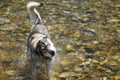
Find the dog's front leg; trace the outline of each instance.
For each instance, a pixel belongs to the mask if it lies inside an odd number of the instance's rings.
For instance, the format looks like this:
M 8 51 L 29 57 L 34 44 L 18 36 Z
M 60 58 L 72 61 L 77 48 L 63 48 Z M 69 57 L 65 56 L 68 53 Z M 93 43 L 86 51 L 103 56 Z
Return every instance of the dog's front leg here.
M 37 69 L 36 71 L 37 68 L 35 63 L 33 63 L 32 66 L 32 76 L 33 80 L 37 80 Z
M 46 74 L 48 78 L 48 80 L 50 80 L 50 64 L 48 62 L 46 65 Z

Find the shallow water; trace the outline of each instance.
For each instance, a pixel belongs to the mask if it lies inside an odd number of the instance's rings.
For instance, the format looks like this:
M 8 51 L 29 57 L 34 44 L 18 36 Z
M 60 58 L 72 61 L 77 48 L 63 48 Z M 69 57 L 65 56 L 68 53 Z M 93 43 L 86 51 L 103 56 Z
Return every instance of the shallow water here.
M 39 9 L 43 21 L 46 26 L 48 26 L 49 32 L 54 43 L 56 47 L 60 62 L 52 65 L 53 67 L 51 73 L 51 80 L 119 80 L 120 78 L 120 5 L 120 1 L 118 0 L 103 0 L 105 1 L 99 0 L 64 0 L 44 0 L 40 1 L 43 2 L 44 6 Z M 25 5 L 30 0 L 22 0 L 18 1 L 14 0 L 1 0 L 0 3 L 0 37 L 1 35 L 0 42 L 0 80 L 31 80 L 31 68 L 30 61 L 25 62 L 25 65 L 19 64 L 21 56 L 26 53 L 25 52 L 26 39 L 29 33 L 29 30 L 31 25 L 29 23 Z M 24 59 L 22 59 L 23 61 L 24 63 Z M 43 77 L 45 79 L 44 74 Z

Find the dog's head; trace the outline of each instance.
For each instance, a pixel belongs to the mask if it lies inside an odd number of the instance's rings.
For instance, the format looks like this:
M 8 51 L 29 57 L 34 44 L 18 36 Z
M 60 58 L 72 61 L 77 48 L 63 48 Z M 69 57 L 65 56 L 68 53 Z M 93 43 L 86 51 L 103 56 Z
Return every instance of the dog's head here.
M 41 57 L 45 58 L 43 57 L 50 59 L 50 60 L 54 57 L 56 53 L 56 49 L 55 49 L 54 45 L 50 39 L 51 38 L 46 37 L 48 36 L 40 35 L 41 34 L 37 35 L 37 34 L 32 36 L 34 37 L 31 39 L 31 44 L 33 47 L 35 51 L 35 54 L 40 57 Z

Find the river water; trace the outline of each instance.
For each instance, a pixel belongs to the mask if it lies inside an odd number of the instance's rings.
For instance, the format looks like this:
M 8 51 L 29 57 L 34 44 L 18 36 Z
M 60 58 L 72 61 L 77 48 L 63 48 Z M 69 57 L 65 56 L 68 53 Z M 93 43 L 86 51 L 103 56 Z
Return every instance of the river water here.
M 48 28 L 51 38 L 57 49 L 57 52 L 58 56 L 57 61 L 54 61 L 55 64 L 52 64 L 51 79 L 52 80 L 119 80 L 120 78 L 120 0 L 41 0 L 38 2 L 43 2 L 44 6 L 38 9 L 41 15 L 43 22 Z M 26 39 L 29 33 L 30 28 L 31 24 L 29 22 L 27 13 L 25 4 L 26 5 L 30 0 L 1 0 L 0 3 L 0 80 L 32 80 L 31 77 L 31 65 L 29 60 L 26 61 L 25 51 L 26 49 Z M 44 74 L 42 80 L 45 80 Z M 34 0 L 37 1 L 39 0 Z

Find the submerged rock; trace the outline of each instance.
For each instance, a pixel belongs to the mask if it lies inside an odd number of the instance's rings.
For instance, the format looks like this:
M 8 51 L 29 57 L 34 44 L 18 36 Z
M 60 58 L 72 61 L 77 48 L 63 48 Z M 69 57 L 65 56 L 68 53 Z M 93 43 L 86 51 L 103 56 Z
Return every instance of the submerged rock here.
M 65 50 L 68 51 L 74 51 L 74 47 L 72 45 L 68 44 L 67 46 L 66 44 Z

